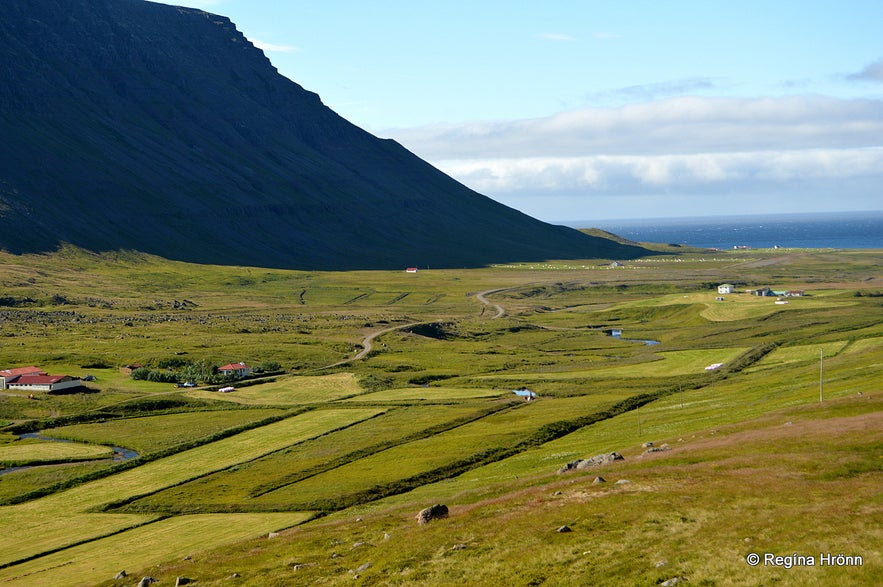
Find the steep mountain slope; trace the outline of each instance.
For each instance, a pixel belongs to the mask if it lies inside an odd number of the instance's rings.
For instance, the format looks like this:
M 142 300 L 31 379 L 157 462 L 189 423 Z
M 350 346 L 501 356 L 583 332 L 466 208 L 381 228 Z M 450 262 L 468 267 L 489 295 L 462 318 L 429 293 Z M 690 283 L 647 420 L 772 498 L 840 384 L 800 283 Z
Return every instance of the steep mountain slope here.
M 639 256 L 644 250 L 542 223 L 469 190 L 390 140 L 380 140 L 346 121 L 322 104 L 319 97 L 278 74 L 260 50 L 254 47 L 227 18 L 196 10 L 133 0 L 4 0 L 0 5 L 0 245 L 13 253 L 52 250 L 65 241 L 91 250 L 134 249 L 185 261 L 310 269 L 399 268 L 406 265 L 471 266 L 503 261 L 594 257 L 617 258 Z

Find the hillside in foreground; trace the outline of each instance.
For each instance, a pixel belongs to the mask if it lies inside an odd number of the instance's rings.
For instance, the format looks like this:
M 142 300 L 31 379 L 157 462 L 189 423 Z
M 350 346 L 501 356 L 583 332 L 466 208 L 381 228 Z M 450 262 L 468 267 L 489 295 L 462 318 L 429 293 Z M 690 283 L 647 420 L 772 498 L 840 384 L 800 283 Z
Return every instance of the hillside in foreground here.
M 882 576 L 880 483 L 883 263 L 880 251 L 778 249 L 665 254 L 615 265 L 588 261 L 506 265 L 467 270 L 327 272 L 195 265 L 132 253 L 96 254 L 69 248 L 50 255 L 0 255 L 0 368 L 35 366 L 52 374 L 82 377 L 82 387 L 51 392 L 8 387 L 0 394 L 0 584 L 49 587 L 134 585 L 145 575 L 173 585 L 182 576 L 199 585 L 365 584 L 370 585 L 564 585 L 749 584 L 879 584 Z M 600 467 L 561 472 L 571 462 L 615 451 L 625 458 Z M 436 503 L 449 507 L 449 517 L 418 526 L 416 513 Z M 782 564 L 749 565 L 751 554 L 804 558 Z M 222 375 L 220 366 L 246 362 L 252 375 Z M 820 564 L 824 553 L 850 564 Z
M 568 258 L 632 258 L 645 253 L 642 249 L 540 222 L 468 189 L 393 142 L 376 138 L 333 113 L 315 94 L 282 76 L 227 18 L 197 10 L 134 0 L 4 0 L 0 5 L 0 212 L 0 248 L 14 253 L 55 251 L 63 242 L 94 251 L 134 250 L 197 263 L 331 270 L 419 267 L 475 267 L 491 263 Z

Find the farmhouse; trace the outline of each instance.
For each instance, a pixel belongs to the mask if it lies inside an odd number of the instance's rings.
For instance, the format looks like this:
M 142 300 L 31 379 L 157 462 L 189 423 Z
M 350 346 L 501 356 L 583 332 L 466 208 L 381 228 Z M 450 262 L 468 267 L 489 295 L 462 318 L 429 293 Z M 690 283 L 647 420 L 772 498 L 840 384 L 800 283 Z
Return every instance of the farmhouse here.
M 7 389 L 8 385 L 7 384 L 14 379 L 23 375 L 46 375 L 46 372 L 34 366 L 27 366 L 29 367 L 24 367 L 0 370 L 0 389 Z
M 718 286 L 718 294 L 730 294 L 734 293 L 735 289 L 734 285 L 726 283 L 728 284 L 722 284 Z
M 218 368 L 218 373 L 225 376 L 231 376 L 239 378 L 249 376 L 251 373 L 251 368 L 243 362 L 239 362 L 237 363 L 229 363 Z
M 50 392 L 77 387 L 81 385 L 81 379 L 65 375 L 54 376 L 53 375 L 21 375 L 10 379 L 7 383 L 7 387 L 10 389 L 29 392 L 38 391 Z

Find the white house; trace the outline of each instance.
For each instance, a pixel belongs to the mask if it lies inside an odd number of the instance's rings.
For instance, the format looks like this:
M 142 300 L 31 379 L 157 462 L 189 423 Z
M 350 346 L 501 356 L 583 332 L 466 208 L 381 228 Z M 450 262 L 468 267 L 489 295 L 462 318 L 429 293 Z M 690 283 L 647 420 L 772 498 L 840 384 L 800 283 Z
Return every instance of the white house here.
M 81 386 L 81 380 L 67 375 L 53 376 L 45 375 L 21 375 L 7 381 L 7 386 L 9 389 L 29 392 L 38 391 L 50 392 Z
M 239 377 L 248 377 L 251 373 L 251 368 L 243 362 L 236 363 L 229 363 L 218 368 L 218 371 L 221 375 Z
M 731 284 L 726 283 L 718 286 L 718 294 L 731 294 L 735 292 L 735 287 Z
M 24 375 L 46 375 L 46 372 L 34 366 L 27 366 L 29 367 L 24 367 L 0 370 L 0 389 L 7 389 L 7 383 L 15 378 Z

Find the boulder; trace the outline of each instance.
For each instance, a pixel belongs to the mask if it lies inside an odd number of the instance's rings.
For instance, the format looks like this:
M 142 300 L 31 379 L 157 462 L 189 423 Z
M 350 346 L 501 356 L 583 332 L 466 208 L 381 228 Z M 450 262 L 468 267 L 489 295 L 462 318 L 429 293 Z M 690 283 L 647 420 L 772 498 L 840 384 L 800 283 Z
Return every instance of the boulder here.
M 152 577 L 148 576 L 144 576 L 140 581 L 138 584 L 138 587 L 148 587 L 154 583 L 158 583 L 158 580 Z
M 425 524 L 433 520 L 448 518 L 449 512 L 447 505 L 436 504 L 424 509 L 419 512 L 416 517 L 418 524 Z
M 563 525 L 556 530 L 556 532 L 561 533 L 567 533 L 572 532 L 572 529 L 567 525 Z
M 114 578 L 115 580 L 119 580 L 124 578 L 127 576 L 127 572 L 125 570 L 121 570 Z
M 558 473 L 563 473 L 575 470 L 582 470 L 596 467 L 608 464 L 620 460 L 624 460 L 624 457 L 615 451 L 610 453 L 605 453 L 591 457 L 587 459 L 579 459 L 568 463 L 559 469 Z

